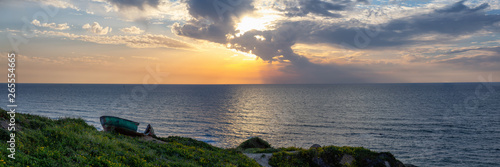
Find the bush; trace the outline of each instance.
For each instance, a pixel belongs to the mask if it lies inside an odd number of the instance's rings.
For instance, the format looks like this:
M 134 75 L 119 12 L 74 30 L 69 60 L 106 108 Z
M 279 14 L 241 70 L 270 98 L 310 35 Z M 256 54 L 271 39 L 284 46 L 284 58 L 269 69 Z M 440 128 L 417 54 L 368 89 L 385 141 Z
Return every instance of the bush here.
M 348 147 L 326 146 L 324 147 L 299 150 L 297 153 L 291 153 L 286 151 L 285 152 L 283 148 L 281 152 L 274 153 L 268 163 L 272 166 L 325 166 L 323 165 L 332 166 L 343 166 L 339 163 L 344 155 L 350 155 L 354 157 L 354 160 L 350 166 L 385 166 L 384 161 L 388 161 L 391 166 L 400 166 L 403 164 L 395 159 L 393 155 L 389 153 L 385 152 L 381 153 L 373 152 L 369 150 L 362 147 Z

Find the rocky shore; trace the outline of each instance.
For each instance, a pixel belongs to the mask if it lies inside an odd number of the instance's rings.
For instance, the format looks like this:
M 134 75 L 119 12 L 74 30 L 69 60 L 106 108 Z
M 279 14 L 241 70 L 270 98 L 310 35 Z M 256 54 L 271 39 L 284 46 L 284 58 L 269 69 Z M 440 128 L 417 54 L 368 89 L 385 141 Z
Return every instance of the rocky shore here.
M 323 147 L 317 144 L 312 145 L 309 149 L 297 148 L 281 148 L 277 149 L 273 148 L 265 141 L 259 138 L 251 138 L 240 145 L 237 149 L 243 150 L 245 155 L 257 161 L 260 165 L 265 167 L 278 166 L 303 166 L 326 167 L 332 167 L 345 166 L 349 167 L 353 166 L 374 167 L 414 167 L 414 165 L 408 164 L 404 164 L 398 160 L 390 152 L 382 152 L 380 153 L 371 151 L 361 147 L 349 147 L 325 146 Z

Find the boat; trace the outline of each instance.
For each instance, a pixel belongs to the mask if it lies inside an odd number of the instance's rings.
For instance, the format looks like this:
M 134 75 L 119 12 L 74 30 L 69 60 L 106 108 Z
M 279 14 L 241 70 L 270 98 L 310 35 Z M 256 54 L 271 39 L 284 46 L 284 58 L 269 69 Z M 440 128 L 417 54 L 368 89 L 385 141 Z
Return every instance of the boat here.
M 138 127 L 140 123 L 126 119 L 121 118 L 113 116 L 101 116 L 100 119 L 101 124 L 103 127 L 104 131 L 111 132 L 115 132 L 129 136 L 155 136 L 154 131 L 151 125 L 149 123 L 148 125 L 145 132 L 143 133 L 137 132 Z

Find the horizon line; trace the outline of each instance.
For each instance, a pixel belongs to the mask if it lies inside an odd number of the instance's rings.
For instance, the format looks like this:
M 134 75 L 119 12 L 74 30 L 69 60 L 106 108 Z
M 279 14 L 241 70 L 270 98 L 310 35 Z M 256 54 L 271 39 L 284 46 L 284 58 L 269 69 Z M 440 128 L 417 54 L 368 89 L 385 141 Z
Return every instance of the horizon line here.
M 70 84 L 79 85 L 339 85 L 356 84 L 360 84 L 358 85 L 365 84 L 457 84 L 478 83 L 500 83 L 500 82 L 369 82 L 363 83 L 359 82 L 361 83 L 279 83 L 257 84 L 151 84 L 129 83 L 14 83 L 17 84 L 35 84 L 56 85 L 72 85 Z M 1 84 L 9 84 L 11 83 L 3 82 L 5 83 L 0 83 Z

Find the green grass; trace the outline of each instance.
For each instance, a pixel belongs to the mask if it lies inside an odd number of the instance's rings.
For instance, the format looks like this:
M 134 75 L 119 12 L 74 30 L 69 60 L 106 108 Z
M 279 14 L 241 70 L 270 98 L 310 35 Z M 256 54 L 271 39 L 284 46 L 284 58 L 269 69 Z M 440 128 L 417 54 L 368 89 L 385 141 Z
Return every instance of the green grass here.
M 271 166 L 320 166 L 315 162 L 319 159 L 329 166 L 342 166 L 339 163 L 343 156 L 347 154 L 352 156 L 356 159 L 348 166 L 383 166 L 384 161 L 388 161 L 391 166 L 401 166 L 401 162 L 397 161 L 391 153 L 377 153 L 361 147 L 345 147 L 329 146 L 307 149 L 293 147 L 283 148 L 274 148 L 266 141 L 257 137 L 252 138 L 242 143 L 236 148 L 226 149 L 218 148 L 206 143 L 189 138 L 173 136 L 164 138 L 155 138 L 167 143 L 157 143 L 113 133 L 102 132 L 89 125 L 83 119 L 65 118 L 56 120 L 34 115 L 16 113 L 16 124 L 20 125 L 15 131 L 16 147 L 15 160 L 7 157 L 10 153 L 7 149 L 8 142 L 0 142 L 0 167 L 7 166 L 96 166 L 108 167 L 129 166 L 226 166 L 259 166 L 257 162 L 247 157 L 241 153 L 274 153 L 269 162 Z M 0 127 L 0 140 L 5 141 L 10 140 L 10 132 Z M 5 110 L 0 109 L 0 122 L 10 119 Z
M 253 160 L 248 158 L 239 152 L 232 149 L 224 149 L 212 146 L 206 143 L 188 138 L 178 137 L 156 138 L 166 142 L 166 144 L 151 142 L 118 134 L 108 133 L 97 130 L 81 119 L 65 118 L 57 120 L 53 120 L 48 118 L 33 115 L 16 113 L 16 124 L 21 125 L 21 130 L 16 129 L 16 149 L 15 160 L 6 157 L 10 153 L 7 149 L 8 145 L 5 141 L 0 143 L 0 153 L 2 156 L 0 159 L 0 166 L 113 166 L 214 166 L 260 166 Z M 9 131 L 2 129 L 0 131 L 0 137 L 2 141 L 9 140 Z M 10 118 L 4 110 L 0 110 L 0 120 L 6 120 Z

